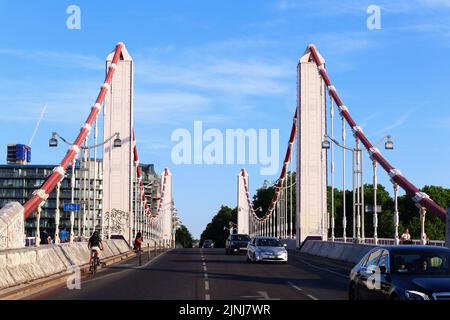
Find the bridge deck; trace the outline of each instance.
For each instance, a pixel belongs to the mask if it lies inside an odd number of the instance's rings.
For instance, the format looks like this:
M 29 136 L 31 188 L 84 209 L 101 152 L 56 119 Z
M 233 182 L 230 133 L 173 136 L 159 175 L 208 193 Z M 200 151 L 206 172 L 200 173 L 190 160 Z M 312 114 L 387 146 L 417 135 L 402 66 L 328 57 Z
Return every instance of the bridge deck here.
M 226 256 L 223 249 L 175 249 L 164 254 L 146 264 L 146 258 L 142 267 L 138 267 L 136 257 L 105 269 L 93 277 L 87 276 L 82 279 L 81 290 L 69 290 L 63 285 L 54 287 L 28 297 L 27 299 L 149 299 L 203 300 L 207 299 L 218 300 L 232 299 L 243 300 L 287 299 L 291 300 L 332 299 L 347 299 L 348 267 L 332 265 L 325 261 L 302 255 L 290 254 L 288 265 L 258 264 L 249 264 L 245 262 L 245 256 Z

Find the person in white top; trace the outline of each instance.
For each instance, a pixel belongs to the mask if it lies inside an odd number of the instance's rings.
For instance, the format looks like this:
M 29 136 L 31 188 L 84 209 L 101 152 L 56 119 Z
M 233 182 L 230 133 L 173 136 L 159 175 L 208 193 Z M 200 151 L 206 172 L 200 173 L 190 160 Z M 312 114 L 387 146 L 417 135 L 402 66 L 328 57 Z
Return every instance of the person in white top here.
M 411 236 L 409 232 L 409 230 L 407 227 L 401 237 L 402 244 L 403 243 L 410 243 L 411 241 Z

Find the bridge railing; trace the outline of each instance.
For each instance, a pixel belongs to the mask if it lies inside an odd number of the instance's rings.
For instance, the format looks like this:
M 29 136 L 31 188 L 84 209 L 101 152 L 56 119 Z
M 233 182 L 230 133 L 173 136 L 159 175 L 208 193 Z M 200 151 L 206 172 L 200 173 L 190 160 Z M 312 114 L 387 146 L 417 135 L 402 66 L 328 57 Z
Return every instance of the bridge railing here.
M 377 245 L 394 245 L 396 244 L 395 239 L 391 238 L 378 238 L 377 241 Z M 445 245 L 445 241 L 437 240 L 431 240 L 427 242 L 427 245 L 444 247 Z M 348 238 L 347 237 L 344 241 L 344 238 L 335 238 L 334 242 L 349 243 L 356 243 L 356 239 Z M 376 245 L 375 239 L 371 238 L 367 238 L 359 242 L 361 244 L 371 244 Z M 413 245 L 421 245 L 422 241 L 418 239 L 415 239 L 411 241 Z

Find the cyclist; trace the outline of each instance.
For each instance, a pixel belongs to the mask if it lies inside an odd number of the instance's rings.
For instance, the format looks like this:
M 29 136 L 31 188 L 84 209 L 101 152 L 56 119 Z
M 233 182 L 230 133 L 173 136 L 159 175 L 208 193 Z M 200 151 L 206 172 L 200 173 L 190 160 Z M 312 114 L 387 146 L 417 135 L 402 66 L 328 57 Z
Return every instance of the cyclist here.
M 91 265 L 90 270 L 92 269 L 92 264 L 91 266 L 93 256 L 91 252 L 94 252 L 95 259 L 97 260 L 97 265 L 100 265 L 100 261 L 98 257 L 100 250 L 104 249 L 102 240 L 101 239 L 98 231 L 95 231 L 90 238 L 88 242 L 88 247 L 90 250 L 90 257 L 89 264 Z
M 134 241 L 134 250 L 137 251 L 142 251 L 141 247 L 144 240 L 142 235 L 141 232 L 138 232 Z

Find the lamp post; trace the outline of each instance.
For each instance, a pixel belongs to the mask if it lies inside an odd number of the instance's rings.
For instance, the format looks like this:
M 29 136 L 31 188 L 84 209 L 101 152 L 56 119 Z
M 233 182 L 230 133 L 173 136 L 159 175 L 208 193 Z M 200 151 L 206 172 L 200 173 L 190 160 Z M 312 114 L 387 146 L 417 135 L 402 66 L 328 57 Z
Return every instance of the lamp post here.
M 85 145 L 80 148 L 82 150 L 86 153 L 93 149 L 95 150 L 95 158 L 96 156 L 96 149 L 100 147 L 114 139 L 113 143 L 113 147 L 117 148 L 121 147 L 122 143 L 120 136 L 121 135 L 117 132 L 110 137 L 98 145 L 96 142 L 97 134 L 95 133 L 94 141 L 95 139 L 94 145 L 90 146 L 87 145 L 87 139 L 86 137 Z M 58 139 L 71 146 L 73 145 L 73 143 L 64 138 L 56 132 L 53 132 L 51 137 L 49 140 L 49 147 L 54 148 L 58 147 Z M 75 169 L 76 163 L 75 158 L 72 163 L 71 190 L 71 202 L 74 203 L 75 199 L 75 187 L 76 181 L 75 177 L 76 173 Z M 74 234 L 74 213 L 75 212 L 71 211 L 70 221 L 71 225 L 71 232 L 70 241 L 73 242 Z M 94 203 L 96 203 L 96 194 L 95 196 L 96 189 L 95 187 L 96 181 L 94 181 Z M 89 180 L 88 185 L 88 196 L 90 200 L 90 188 L 91 184 Z M 78 232 L 81 236 L 81 224 L 79 221 L 78 226 Z M 101 233 L 103 235 L 103 216 L 102 214 Z M 93 222 L 93 228 L 95 228 L 95 215 L 94 213 Z M 83 171 L 82 170 L 82 165 L 80 164 L 79 172 Z M 95 164 L 95 170 L 97 170 L 97 165 Z M 94 205 L 94 212 L 96 212 L 96 209 Z M 83 155 L 80 160 L 83 161 Z M 83 223 L 83 231 L 85 227 Z M 88 159 L 89 163 L 92 160 Z M 81 180 L 81 174 L 79 178 Z M 81 181 L 79 181 L 81 187 Z M 96 174 L 93 176 L 96 177 Z M 90 208 L 87 209 L 90 211 Z
M 376 246 L 378 243 L 378 221 L 377 198 L 378 183 L 377 174 L 377 163 L 374 159 L 372 162 L 373 170 L 373 198 L 374 196 L 373 205 L 374 209 L 373 212 L 374 242 Z M 385 147 L 386 150 L 394 150 L 394 144 L 391 135 L 386 135 L 375 144 L 375 147 L 382 143 L 386 138 Z M 394 225 L 396 225 L 397 234 L 396 237 L 398 243 L 398 211 L 396 205 L 395 213 L 393 213 L 397 215 L 396 223 L 394 220 Z M 395 192 L 395 196 L 397 199 L 397 191 Z M 398 203 L 396 198 L 394 203 Z

